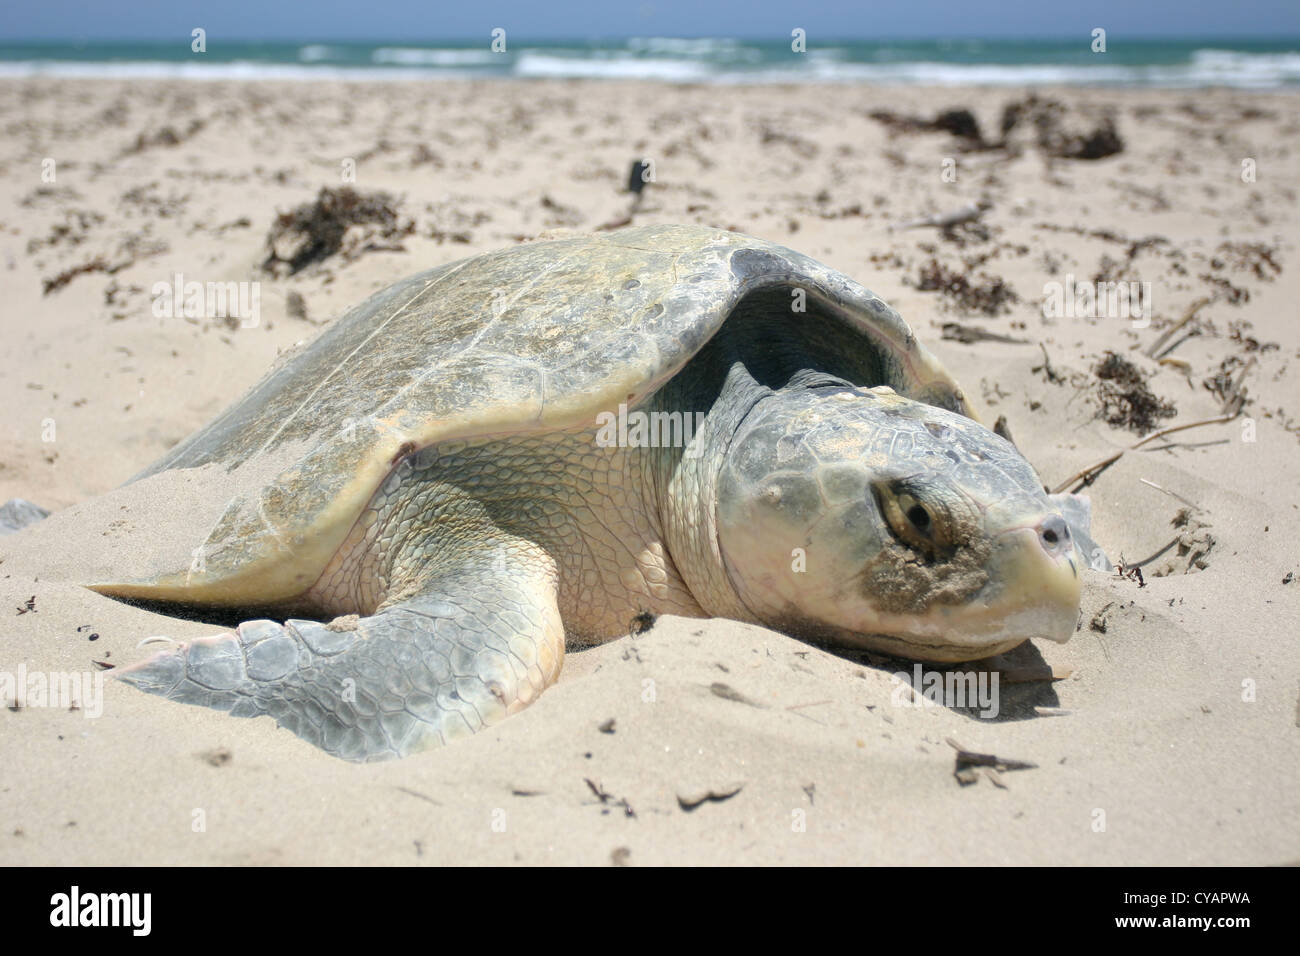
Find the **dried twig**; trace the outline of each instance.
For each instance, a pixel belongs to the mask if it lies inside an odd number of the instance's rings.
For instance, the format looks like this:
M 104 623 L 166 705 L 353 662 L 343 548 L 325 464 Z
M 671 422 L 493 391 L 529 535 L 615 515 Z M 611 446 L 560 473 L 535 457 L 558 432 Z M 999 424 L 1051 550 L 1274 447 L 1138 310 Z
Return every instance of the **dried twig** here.
M 1147 357 L 1156 358 L 1162 348 L 1174 335 L 1194 318 L 1200 310 L 1213 301 L 1212 296 L 1199 299 L 1190 306 L 1180 320 L 1160 335 L 1144 353 Z
M 987 341 L 1011 344 L 1029 344 L 1027 340 L 990 332 L 977 326 L 954 322 L 943 323 L 941 334 L 942 339 L 957 341 L 964 344 L 972 344 L 983 341 Z
M 1042 717 L 1068 716 L 1074 714 L 1073 710 L 1062 708 L 1047 706 L 1035 706 L 1034 711 L 1037 716 Z
M 1139 478 L 1141 482 L 1155 489 L 1171 496 L 1193 508 L 1198 511 L 1205 510 L 1187 498 L 1144 478 Z
M 1081 488 L 1091 483 L 1103 471 L 1121 457 L 1125 450 L 1121 450 L 1100 462 L 1081 470 L 1062 482 L 1052 490 L 1052 494 L 1060 494 L 1077 481 L 1081 483 L 1072 489 L 1071 493 L 1077 492 Z
M 967 750 L 950 736 L 945 741 L 957 751 L 954 775 L 963 787 L 976 781 L 975 768 L 990 768 L 1002 772 L 1014 770 L 1035 769 L 1038 765 L 1028 762 L 1008 759 L 992 754 L 977 753 Z
M 889 231 L 897 231 L 926 227 L 936 227 L 946 230 L 950 230 L 955 226 L 976 221 L 992 208 L 992 204 L 986 200 L 982 200 L 947 213 L 934 215 L 890 226 Z
M 1177 432 L 1206 425 L 1229 422 L 1236 418 L 1238 413 L 1233 413 L 1165 428 L 1146 436 L 1127 448 L 1118 451 L 1099 462 L 1079 471 L 1055 487 L 1051 493 L 1058 494 L 1069 488 L 1072 493 L 1092 483 L 1103 471 L 1129 451 L 1135 450 L 1158 438 Z
M 1031 368 L 1031 372 L 1036 373 L 1043 370 L 1046 379 L 1049 383 L 1058 384 L 1065 382 L 1065 377 L 1056 371 L 1051 365 L 1047 350 L 1044 343 L 1040 341 L 1039 345 L 1044 357 L 1044 361 L 1042 365 Z
M 1045 664 L 1037 666 L 1024 666 L 1001 669 L 994 669 L 1002 683 L 1052 682 L 1068 679 L 1073 673 L 1072 669 L 1049 666 Z
M 690 812 L 707 802 L 723 802 L 737 795 L 745 786 L 745 782 L 736 782 L 725 786 L 697 791 L 684 795 L 678 792 L 677 799 L 680 807 L 683 811 Z
M 1254 366 L 1257 362 L 1257 357 L 1252 356 L 1250 360 L 1243 366 L 1236 377 L 1231 383 L 1224 396 L 1224 402 L 1222 410 L 1225 414 L 1237 415 L 1244 406 L 1246 399 L 1245 392 L 1243 388 L 1245 376 Z

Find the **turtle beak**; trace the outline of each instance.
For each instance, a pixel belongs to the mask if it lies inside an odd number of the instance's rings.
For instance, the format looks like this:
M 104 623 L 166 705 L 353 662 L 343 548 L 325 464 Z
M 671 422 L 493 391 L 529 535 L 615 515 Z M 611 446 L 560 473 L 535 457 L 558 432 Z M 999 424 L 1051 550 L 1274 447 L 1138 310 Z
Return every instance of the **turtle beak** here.
M 1008 630 L 1015 630 L 1027 637 L 1039 637 L 1064 644 L 1074 632 L 1081 593 L 1079 561 L 1065 521 L 1059 514 L 1050 513 L 1035 522 L 1006 530 L 996 536 L 990 557 L 991 573 L 987 603 L 1006 615 Z

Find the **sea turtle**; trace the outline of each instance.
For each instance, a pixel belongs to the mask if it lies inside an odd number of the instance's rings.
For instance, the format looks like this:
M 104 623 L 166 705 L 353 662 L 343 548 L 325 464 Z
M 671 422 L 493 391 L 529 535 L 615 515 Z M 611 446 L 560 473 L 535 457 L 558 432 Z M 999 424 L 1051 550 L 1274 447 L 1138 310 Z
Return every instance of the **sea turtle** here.
M 223 413 L 137 477 L 174 519 L 164 536 L 147 513 L 134 519 L 150 565 L 90 585 L 118 598 L 232 609 L 251 619 L 229 632 L 172 646 L 114 673 L 148 692 L 245 716 L 264 715 L 334 755 L 355 761 L 402 756 L 476 731 L 526 706 L 558 677 L 567 641 L 590 644 L 623 635 L 640 614 L 716 616 L 763 624 L 798 636 L 935 662 L 984 658 L 1036 637 L 1065 642 L 1075 628 L 1082 565 L 1067 524 L 1029 464 L 1010 443 L 976 423 L 962 391 L 894 311 L 858 283 L 792 250 L 744 235 L 697 226 L 653 226 L 525 244 L 432 269 L 387 287 L 343 316 Z

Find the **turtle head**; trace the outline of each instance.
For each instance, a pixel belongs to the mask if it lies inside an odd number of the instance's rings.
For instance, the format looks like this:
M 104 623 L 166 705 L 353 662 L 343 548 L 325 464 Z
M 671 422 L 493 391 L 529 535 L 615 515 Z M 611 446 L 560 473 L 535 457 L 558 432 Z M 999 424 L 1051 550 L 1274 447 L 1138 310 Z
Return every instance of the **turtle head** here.
M 1066 521 L 1048 499 L 1035 472 L 1011 444 L 963 416 L 903 398 L 887 388 L 865 389 L 841 385 L 781 390 L 760 401 L 737 429 L 718 476 L 717 533 L 729 581 L 742 603 L 760 621 L 791 633 L 932 661 L 973 660 L 1007 650 L 1032 637 L 1065 642 L 1074 631 L 1080 596 L 1079 563 Z

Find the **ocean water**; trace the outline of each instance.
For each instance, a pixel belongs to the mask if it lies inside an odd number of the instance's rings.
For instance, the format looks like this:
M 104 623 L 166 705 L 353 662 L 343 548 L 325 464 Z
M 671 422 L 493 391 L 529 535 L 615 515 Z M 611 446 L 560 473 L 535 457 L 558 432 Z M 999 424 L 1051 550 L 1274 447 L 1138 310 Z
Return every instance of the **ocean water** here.
M 1076 40 L 825 41 L 809 38 L 807 53 L 794 53 L 788 41 L 647 37 L 586 42 L 517 42 L 508 38 L 506 52 L 493 52 L 486 37 L 482 42 L 300 43 L 227 42 L 209 38 L 207 53 L 192 53 L 187 38 L 177 43 L 99 42 L 81 44 L 0 41 L 0 76 L 175 77 L 200 79 L 253 78 L 382 80 L 451 77 L 641 79 L 686 83 L 838 82 L 884 84 L 970 85 L 1053 84 L 1191 88 L 1217 86 L 1247 89 L 1269 89 L 1300 86 L 1300 39 L 1129 41 L 1111 36 L 1106 54 L 1091 53 L 1089 37 Z

